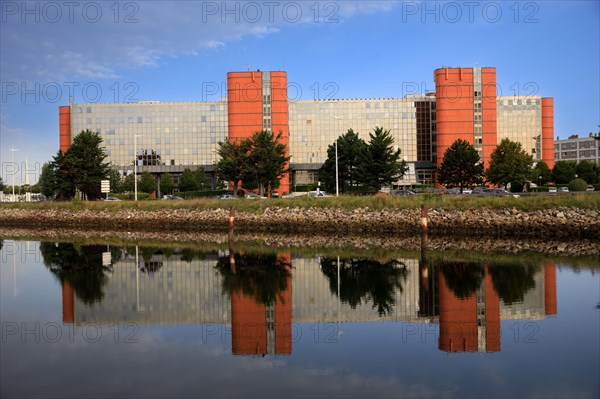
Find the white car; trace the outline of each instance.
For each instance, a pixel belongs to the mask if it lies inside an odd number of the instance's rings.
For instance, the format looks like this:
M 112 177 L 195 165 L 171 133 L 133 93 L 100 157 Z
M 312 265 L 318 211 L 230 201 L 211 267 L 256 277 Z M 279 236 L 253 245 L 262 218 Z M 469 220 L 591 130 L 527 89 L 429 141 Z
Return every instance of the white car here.
M 549 193 L 557 193 L 557 188 L 555 187 L 549 187 L 548 190 Z
M 324 191 L 310 191 L 308 194 L 309 197 L 317 197 L 319 198 L 324 197 L 328 197 L 327 193 Z

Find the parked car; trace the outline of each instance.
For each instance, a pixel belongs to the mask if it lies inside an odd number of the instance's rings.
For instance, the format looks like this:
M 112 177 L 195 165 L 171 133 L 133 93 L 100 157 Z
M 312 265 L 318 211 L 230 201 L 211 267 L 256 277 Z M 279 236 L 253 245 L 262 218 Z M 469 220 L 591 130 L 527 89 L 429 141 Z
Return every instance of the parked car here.
M 549 187 L 548 190 L 549 193 L 557 193 L 557 188 L 555 187 Z
M 181 196 L 171 195 L 165 195 L 163 198 L 163 200 L 184 200 L 184 198 L 180 197 Z
M 559 189 L 558 187 L 558 192 L 560 193 L 564 193 L 569 192 L 569 191 L 568 187 L 560 187 Z
M 593 186 L 589 185 L 588 185 L 586 189 L 586 191 L 590 191 L 590 192 L 595 190 Z
M 472 189 L 468 188 L 463 188 L 462 193 L 465 194 L 472 194 Z
M 231 200 L 236 198 L 233 195 L 229 194 L 224 194 L 219 197 L 222 200 Z
M 390 192 L 390 196 L 413 196 L 416 194 L 412 191 L 408 190 L 394 190 Z
M 309 193 L 308 191 L 308 196 L 311 197 L 315 197 L 319 198 L 324 197 L 328 197 L 327 193 L 324 191 L 310 191 Z
M 116 197 L 108 197 L 104 200 L 107 201 L 120 201 L 122 200 Z
M 265 199 L 268 197 L 261 196 L 255 193 L 247 193 L 246 198 L 249 199 Z

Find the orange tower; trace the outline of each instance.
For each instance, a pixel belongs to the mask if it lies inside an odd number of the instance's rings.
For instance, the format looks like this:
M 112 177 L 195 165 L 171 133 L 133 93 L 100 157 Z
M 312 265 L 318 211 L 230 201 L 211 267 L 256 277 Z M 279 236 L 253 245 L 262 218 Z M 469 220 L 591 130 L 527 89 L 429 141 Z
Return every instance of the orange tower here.
M 437 167 L 442 164 L 444 152 L 459 138 L 472 144 L 479 153 L 487 168 L 489 164 L 491 154 L 497 144 L 496 78 L 496 68 L 444 68 L 435 70 L 437 123 Z
M 277 71 L 268 72 L 254 71 L 246 72 L 229 72 L 227 80 L 228 106 L 228 133 L 230 141 L 250 137 L 253 133 L 263 130 L 271 130 L 275 134 L 282 132 L 282 144 L 286 144 L 286 156 L 289 156 L 289 134 L 288 111 L 287 80 L 287 72 Z M 281 179 L 280 186 L 277 190 L 280 194 L 289 191 L 289 174 L 285 174 Z
M 70 118 L 71 106 L 59 106 L 59 130 L 60 150 L 64 153 L 67 151 L 71 144 L 71 123 Z
M 555 160 L 554 159 L 554 102 L 553 98 L 542 98 L 541 102 L 542 108 L 542 160 L 546 162 L 549 168 L 553 169 Z

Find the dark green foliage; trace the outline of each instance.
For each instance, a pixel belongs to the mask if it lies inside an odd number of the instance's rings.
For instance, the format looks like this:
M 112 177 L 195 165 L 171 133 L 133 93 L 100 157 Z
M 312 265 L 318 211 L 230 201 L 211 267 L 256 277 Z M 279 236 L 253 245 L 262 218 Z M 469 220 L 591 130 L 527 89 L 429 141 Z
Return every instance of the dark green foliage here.
M 469 142 L 458 139 L 445 151 L 442 163 L 437 172 L 438 182 L 450 188 L 455 187 L 460 187 L 461 194 L 464 187 L 479 185 L 483 183 L 484 168 L 480 158 L 476 150 Z
M 156 181 L 154 177 L 150 172 L 146 171 L 144 171 L 139 178 L 138 185 L 138 191 L 140 192 L 151 193 L 155 191 L 156 189 Z
M 358 168 L 362 158 L 362 154 L 366 151 L 367 145 L 359 136 L 359 134 L 350 129 L 346 133 L 337 139 L 338 161 L 338 168 L 339 192 L 346 193 L 350 191 L 359 184 Z M 335 185 L 336 181 L 335 174 L 336 169 L 335 164 L 335 143 L 328 147 L 327 153 L 328 157 L 322 166 L 319 171 L 319 179 L 324 185 L 325 190 L 331 192 L 335 192 Z
M 576 172 L 576 165 L 577 165 L 575 161 L 557 161 L 554 166 L 552 173 L 553 175 L 553 179 L 556 184 L 567 184 L 575 178 Z
M 598 183 L 598 165 L 594 163 L 587 161 L 582 161 L 577 164 L 576 169 L 576 173 L 579 178 L 584 180 L 589 184 Z
M 244 188 L 253 189 L 257 188 L 260 195 L 264 195 L 267 191 L 269 187 L 273 190 L 279 187 L 280 183 L 280 178 L 288 171 L 287 167 L 290 157 L 286 155 L 287 150 L 286 145 L 281 143 L 283 132 L 279 132 L 276 136 L 272 131 L 261 131 L 253 134 L 249 141 L 249 148 L 244 165 L 244 169 L 242 180 Z
M 522 147 L 520 143 L 514 142 L 505 137 L 492 153 L 489 168 L 485 171 L 486 180 L 490 183 L 506 187 L 510 183 L 522 185 L 527 181 L 531 174 L 531 169 L 533 161 L 532 156 L 528 154 Z
M 586 191 L 588 185 L 586 181 L 580 178 L 577 178 L 568 183 L 570 184 L 568 186 L 569 191 L 577 192 L 581 192 Z
M 409 272 L 405 264 L 395 259 L 383 263 L 373 259 L 340 259 L 339 276 L 339 287 L 338 283 L 338 273 L 337 258 L 321 258 L 321 269 L 329 281 L 330 290 L 333 294 L 338 295 L 341 301 L 347 303 L 354 309 L 363 302 L 372 302 L 372 307 L 377 309 L 379 316 L 392 315 L 396 302 L 396 290 L 403 293 L 403 285 L 406 281 Z
M 221 179 L 233 183 L 233 187 L 234 195 L 237 195 L 238 186 L 240 181 L 243 177 L 246 168 L 247 156 L 250 150 L 250 143 L 248 139 L 244 139 L 239 141 L 235 141 L 219 142 L 219 146 L 218 153 L 221 158 L 216 167 L 217 176 Z
M 536 166 L 532 170 L 531 174 L 530 179 L 533 183 L 544 186 L 548 182 L 552 180 L 552 172 L 549 168 L 546 162 L 542 160 L 537 162 Z
M 179 181 L 178 187 L 180 191 L 184 192 L 191 191 L 198 191 L 206 185 L 206 179 L 203 168 L 199 168 L 198 171 L 191 171 L 190 168 L 186 168 L 180 176 Z
M 110 169 L 109 171 L 108 178 L 109 182 L 110 180 L 110 192 L 113 193 L 121 193 L 123 192 L 122 187 L 122 180 L 120 174 L 114 169 Z
M 42 170 L 38 182 L 42 194 L 47 197 L 52 197 L 56 194 L 57 186 L 56 176 L 51 163 L 46 163 L 42 166 Z
M 105 163 L 106 155 L 104 150 L 101 146 L 103 139 L 96 133 L 86 130 L 75 136 L 72 144 L 67 151 L 65 155 L 65 161 L 68 166 L 68 176 L 73 182 L 76 188 L 84 194 L 87 199 L 95 199 L 101 197 L 100 188 L 100 181 L 108 177 L 109 165 L 106 161 Z
M 175 184 L 172 175 L 168 173 L 164 173 L 166 174 L 161 175 L 160 182 L 160 189 L 162 194 L 165 195 L 171 194 L 174 188 L 175 188 Z
M 408 168 L 405 161 L 401 159 L 401 149 L 394 150 L 394 141 L 389 130 L 385 130 L 378 125 L 370 135 L 370 140 L 365 150 L 360 155 L 360 164 L 358 170 L 358 174 L 363 185 L 373 190 L 380 190 L 382 187 L 390 185 L 403 177 Z
M 135 185 L 134 174 L 132 173 L 124 177 L 121 185 L 123 192 L 133 192 L 135 188 Z

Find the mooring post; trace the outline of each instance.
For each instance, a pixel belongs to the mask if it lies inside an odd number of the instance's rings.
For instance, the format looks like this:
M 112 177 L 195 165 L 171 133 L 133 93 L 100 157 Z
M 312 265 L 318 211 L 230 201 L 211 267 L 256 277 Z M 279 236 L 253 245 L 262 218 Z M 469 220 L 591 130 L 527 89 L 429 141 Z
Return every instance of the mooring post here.
M 230 269 L 233 274 L 236 274 L 235 258 L 234 239 L 234 207 L 231 207 L 229 217 L 229 232 L 228 236 L 229 248 L 229 255 Z

